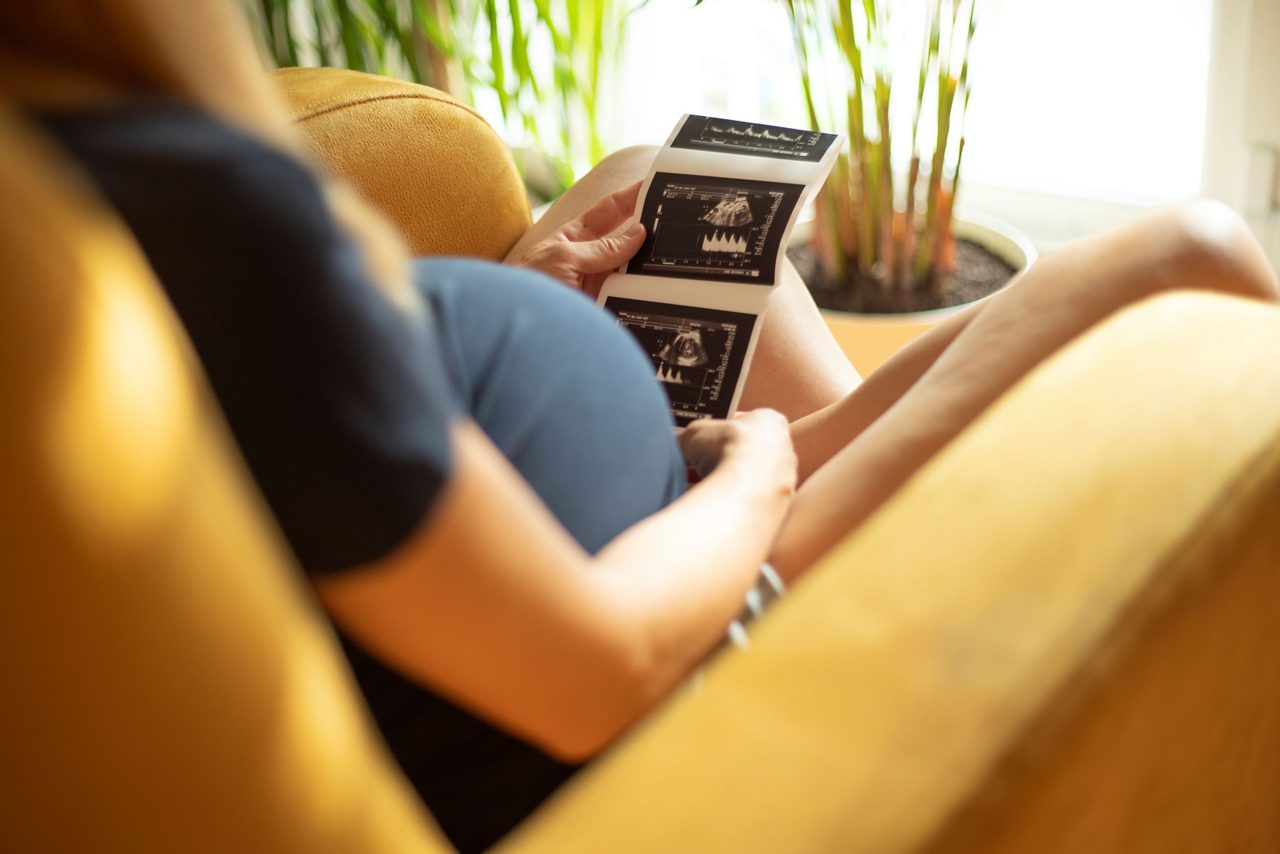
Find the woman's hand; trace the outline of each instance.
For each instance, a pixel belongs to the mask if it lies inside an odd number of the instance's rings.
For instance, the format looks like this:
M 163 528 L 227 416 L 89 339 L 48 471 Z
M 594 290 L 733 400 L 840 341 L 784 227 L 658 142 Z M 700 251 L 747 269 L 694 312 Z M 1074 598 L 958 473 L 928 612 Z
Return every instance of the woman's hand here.
M 797 459 L 792 446 L 789 426 L 784 416 L 774 410 L 759 409 L 735 415 L 729 420 L 707 419 L 695 420 L 678 433 L 678 439 L 687 463 L 701 478 L 722 467 L 733 467 L 747 473 L 748 483 L 767 494 L 789 498 L 795 489 L 797 477 Z
M 602 199 L 578 218 L 563 225 L 550 236 L 529 248 L 514 264 L 540 271 L 595 298 L 608 275 L 633 257 L 643 243 L 645 230 L 639 222 L 623 227 L 633 214 L 641 184 L 637 182 Z

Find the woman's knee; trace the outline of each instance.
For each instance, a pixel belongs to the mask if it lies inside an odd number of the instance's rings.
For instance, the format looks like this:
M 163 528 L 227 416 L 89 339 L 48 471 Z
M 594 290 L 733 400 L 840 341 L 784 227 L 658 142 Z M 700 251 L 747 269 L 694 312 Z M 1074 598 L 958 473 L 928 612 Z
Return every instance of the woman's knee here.
M 575 184 L 568 192 L 576 196 L 584 196 L 586 200 L 592 203 L 610 193 L 643 179 L 651 167 L 658 150 L 656 146 L 638 145 L 620 149 L 606 156 Z
M 1162 241 L 1160 263 L 1163 268 L 1155 279 L 1158 291 L 1184 288 L 1210 290 L 1274 302 L 1278 297 L 1277 280 L 1265 255 L 1245 221 L 1228 207 L 1214 202 L 1200 201 L 1170 209 L 1154 217 L 1150 227 L 1159 231 L 1158 239 Z
M 620 149 L 608 155 L 593 167 L 574 187 L 574 193 L 585 193 L 592 203 L 606 195 L 643 179 L 650 170 L 658 150 L 656 146 L 638 145 Z
M 609 170 L 618 170 L 634 176 L 634 180 L 638 180 L 644 177 L 653 163 L 658 151 L 659 147 L 651 145 L 634 145 L 617 150 L 604 158 L 594 167 L 593 171 L 604 169 Z

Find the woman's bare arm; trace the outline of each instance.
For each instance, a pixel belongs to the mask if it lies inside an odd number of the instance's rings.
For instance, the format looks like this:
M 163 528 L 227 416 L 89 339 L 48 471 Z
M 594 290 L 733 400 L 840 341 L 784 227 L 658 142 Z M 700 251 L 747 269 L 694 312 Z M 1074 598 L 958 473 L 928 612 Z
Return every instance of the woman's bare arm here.
M 794 485 L 795 461 L 781 415 L 759 411 L 737 421 L 697 429 L 686 443 L 691 456 L 719 462 L 709 476 L 675 503 L 623 533 L 593 559 L 576 544 L 478 428 L 467 422 L 454 427 L 455 471 L 426 522 L 400 549 L 379 563 L 316 581 L 320 598 L 340 627 L 390 664 L 562 758 L 579 761 L 600 750 L 670 690 L 715 644 L 736 612 L 779 527 Z

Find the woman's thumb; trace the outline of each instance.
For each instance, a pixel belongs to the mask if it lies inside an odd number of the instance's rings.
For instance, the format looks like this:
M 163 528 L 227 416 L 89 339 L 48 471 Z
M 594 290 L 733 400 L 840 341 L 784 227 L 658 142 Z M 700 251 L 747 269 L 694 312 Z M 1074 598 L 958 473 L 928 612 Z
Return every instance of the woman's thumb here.
M 597 273 L 606 271 L 620 266 L 634 256 L 643 242 L 645 230 L 641 223 L 637 222 L 630 226 L 606 236 L 579 245 L 579 268 L 582 273 Z

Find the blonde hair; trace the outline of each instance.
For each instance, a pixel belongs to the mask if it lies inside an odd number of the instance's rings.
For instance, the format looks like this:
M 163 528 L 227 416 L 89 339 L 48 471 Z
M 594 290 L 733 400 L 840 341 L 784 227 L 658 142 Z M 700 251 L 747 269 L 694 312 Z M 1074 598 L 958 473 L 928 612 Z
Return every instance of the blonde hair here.
M 146 95 L 176 98 L 216 116 L 264 142 L 307 160 L 303 146 L 292 130 L 286 110 L 269 83 L 238 0 L 41 0 L 32 3 L 0 2 L 0 95 L 16 105 L 54 107 L 113 102 Z M 325 181 L 330 209 L 360 247 L 371 277 L 402 306 L 417 306 L 416 293 L 408 285 L 405 247 L 391 225 L 343 185 L 329 177 Z

